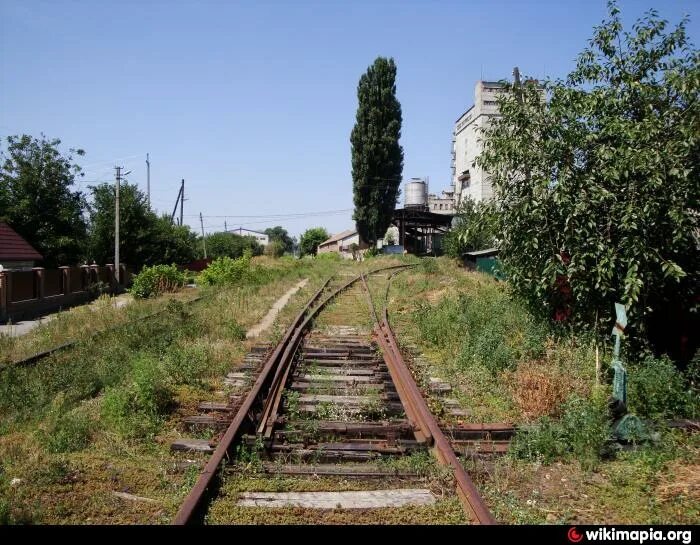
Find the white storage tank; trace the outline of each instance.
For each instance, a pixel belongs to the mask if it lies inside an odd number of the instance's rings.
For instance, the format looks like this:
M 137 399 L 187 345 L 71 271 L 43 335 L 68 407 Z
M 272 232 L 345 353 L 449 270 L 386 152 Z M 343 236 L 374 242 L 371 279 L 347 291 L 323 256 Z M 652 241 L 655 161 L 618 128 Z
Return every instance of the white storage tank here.
M 424 179 L 414 178 L 412 180 L 406 183 L 405 192 L 405 201 L 404 206 L 405 208 L 418 207 L 427 207 L 427 185 Z

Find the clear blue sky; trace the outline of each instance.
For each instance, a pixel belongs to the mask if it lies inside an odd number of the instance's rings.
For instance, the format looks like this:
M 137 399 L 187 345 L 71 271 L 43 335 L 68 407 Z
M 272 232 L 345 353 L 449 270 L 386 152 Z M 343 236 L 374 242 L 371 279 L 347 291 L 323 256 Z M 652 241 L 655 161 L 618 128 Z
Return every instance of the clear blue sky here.
M 449 186 L 451 133 L 455 119 L 472 104 L 476 80 L 509 78 L 516 64 L 526 76 L 564 76 L 606 12 L 605 0 L 413 1 L 208 1 L 161 0 L 133 1 L 0 0 L 0 136 L 23 133 L 61 138 L 65 147 L 84 147 L 85 180 L 113 180 L 114 163 L 132 170 L 129 179 L 145 188 L 145 153 L 151 156 L 152 201 L 158 210 L 171 212 L 181 177 L 186 179 L 185 221 L 199 230 L 198 212 L 204 213 L 206 231 L 223 229 L 223 215 L 269 217 L 226 219 L 230 228 L 241 224 L 257 230 L 280 223 L 296 236 L 309 226 L 323 225 L 333 233 L 353 226 L 350 211 L 323 216 L 276 220 L 269 215 L 352 209 L 349 135 L 355 120 L 357 80 L 378 55 L 395 57 L 398 66 L 397 93 L 403 109 L 404 178 L 429 176 L 433 192 Z M 632 0 L 619 2 L 628 24 L 652 6 L 665 18 L 676 23 L 684 13 L 691 15 L 690 36 L 697 46 L 700 17 L 699 0 Z

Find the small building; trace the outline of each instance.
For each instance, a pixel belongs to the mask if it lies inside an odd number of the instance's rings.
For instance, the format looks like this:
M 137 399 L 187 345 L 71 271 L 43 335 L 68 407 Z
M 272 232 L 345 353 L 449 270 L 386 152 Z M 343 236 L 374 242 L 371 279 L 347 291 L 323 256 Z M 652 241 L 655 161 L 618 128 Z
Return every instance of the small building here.
M 499 280 L 503 280 L 504 278 L 498 259 L 499 250 L 496 248 L 483 249 L 485 250 L 467 252 L 462 255 L 463 263 L 468 269 L 483 272 L 491 275 Z
M 240 227 L 231 231 L 227 231 L 242 236 L 249 236 L 255 239 L 260 245 L 265 246 L 269 245 L 269 236 L 265 233 L 257 231 L 247 229 Z
M 0 222 L 0 266 L 6 270 L 30 270 L 34 267 L 36 262 L 43 260 L 43 256 L 33 248 L 30 244 L 8 225 L 4 222 Z
M 335 235 L 320 244 L 318 247 L 317 253 L 329 253 L 334 252 L 340 254 L 342 258 L 353 259 L 353 253 L 350 247 L 354 244 L 357 245 L 357 249 L 366 249 L 367 245 L 360 242 L 359 234 L 356 229 L 349 229 Z

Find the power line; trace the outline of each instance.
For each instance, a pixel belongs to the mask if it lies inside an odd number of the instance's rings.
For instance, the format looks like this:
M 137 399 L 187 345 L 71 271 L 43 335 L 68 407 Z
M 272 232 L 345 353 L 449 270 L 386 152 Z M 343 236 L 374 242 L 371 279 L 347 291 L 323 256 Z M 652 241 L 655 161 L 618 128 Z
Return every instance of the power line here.
M 346 209 L 342 209 L 301 213 L 279 214 L 244 215 L 204 215 L 205 218 L 252 218 L 285 219 L 290 218 L 329 215 L 345 213 L 354 210 L 351 208 Z M 199 214 L 193 214 L 191 215 L 185 215 L 185 217 L 197 217 Z

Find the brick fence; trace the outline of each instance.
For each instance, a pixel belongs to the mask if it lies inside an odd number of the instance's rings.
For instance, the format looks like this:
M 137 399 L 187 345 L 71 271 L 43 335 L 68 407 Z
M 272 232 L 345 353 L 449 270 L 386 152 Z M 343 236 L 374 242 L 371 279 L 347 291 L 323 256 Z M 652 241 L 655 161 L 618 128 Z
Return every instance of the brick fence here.
M 116 281 L 114 265 L 108 264 L 101 267 L 97 265 L 86 265 L 75 267 L 64 266 L 54 270 L 48 270 L 41 267 L 36 267 L 28 271 L 0 271 L 0 324 L 9 321 L 16 322 L 29 319 L 87 302 L 103 293 L 117 293 L 130 283 L 131 275 L 124 264 L 120 264 L 120 284 Z

